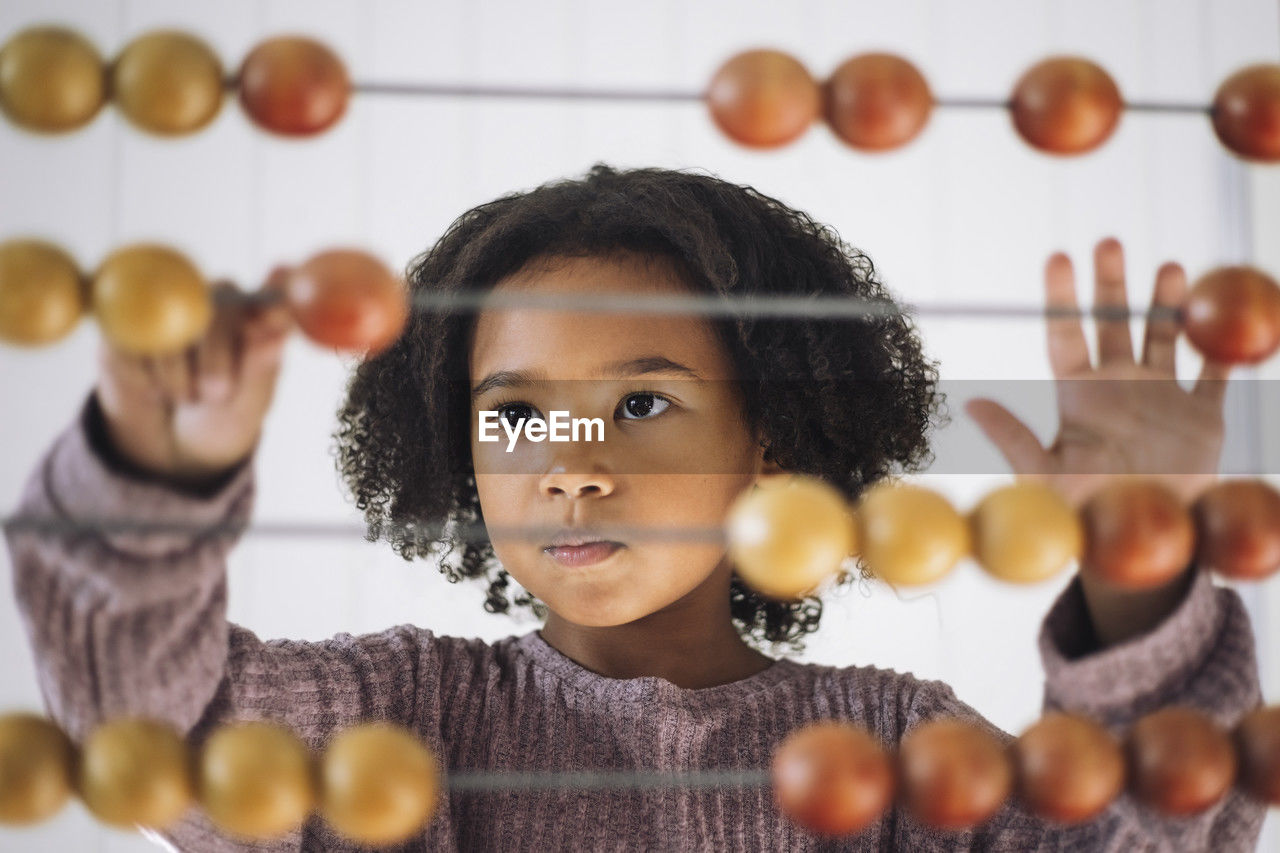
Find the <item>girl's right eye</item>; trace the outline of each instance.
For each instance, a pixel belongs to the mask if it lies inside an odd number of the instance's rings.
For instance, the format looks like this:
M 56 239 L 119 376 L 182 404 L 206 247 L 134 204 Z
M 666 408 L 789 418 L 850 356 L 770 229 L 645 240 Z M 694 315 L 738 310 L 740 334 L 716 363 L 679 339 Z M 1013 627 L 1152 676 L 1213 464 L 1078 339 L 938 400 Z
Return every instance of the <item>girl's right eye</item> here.
M 500 405 L 497 409 L 499 418 L 508 422 L 513 429 L 518 428 L 522 420 L 527 421 L 535 417 L 536 410 L 527 404 L 521 403 L 511 403 Z

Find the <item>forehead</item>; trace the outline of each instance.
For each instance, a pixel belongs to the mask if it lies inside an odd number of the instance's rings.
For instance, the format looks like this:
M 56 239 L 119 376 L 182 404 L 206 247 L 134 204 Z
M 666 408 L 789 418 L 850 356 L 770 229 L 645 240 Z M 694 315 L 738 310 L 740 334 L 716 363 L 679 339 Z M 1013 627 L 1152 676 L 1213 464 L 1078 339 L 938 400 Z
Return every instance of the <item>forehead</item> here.
M 700 315 L 617 313 L 505 308 L 481 310 L 477 316 L 469 353 L 470 376 L 473 383 L 492 372 L 503 370 L 542 370 L 549 379 L 602 379 L 604 365 L 644 356 L 659 355 L 692 368 L 705 379 L 732 379 L 732 365 L 708 322 Z M 690 291 L 671 261 L 628 254 L 614 257 L 576 257 L 539 260 L 496 284 L 494 290 L 557 294 L 682 294 Z

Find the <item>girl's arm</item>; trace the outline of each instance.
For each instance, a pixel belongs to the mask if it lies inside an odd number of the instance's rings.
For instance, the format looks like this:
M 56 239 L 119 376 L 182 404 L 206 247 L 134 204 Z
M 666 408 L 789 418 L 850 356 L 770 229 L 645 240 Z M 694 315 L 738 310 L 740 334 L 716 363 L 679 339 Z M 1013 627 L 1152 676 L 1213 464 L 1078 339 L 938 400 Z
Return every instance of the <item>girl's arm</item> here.
M 1046 673 L 1044 709 L 1075 712 L 1096 720 L 1120 738 L 1140 716 L 1167 705 L 1189 706 L 1210 714 L 1221 726 L 1230 727 L 1261 702 L 1253 633 L 1239 596 L 1232 590 L 1213 586 L 1207 573 L 1195 568 L 1186 595 L 1163 621 L 1147 633 L 1100 649 L 1091 633 L 1088 610 L 1078 579 L 1073 581 L 1054 604 L 1041 627 L 1040 650 Z M 986 824 L 968 833 L 931 833 L 904 813 L 896 816 L 895 839 L 899 849 L 928 849 L 1144 851 L 1253 851 L 1256 847 L 1266 808 L 1233 788 L 1220 802 L 1193 818 L 1170 819 L 1139 805 L 1126 792 L 1101 816 L 1081 825 L 1063 826 L 1033 816 L 1011 802 Z M 925 720 L 945 714 L 978 720 L 1004 742 L 1012 739 L 960 700 L 942 682 L 922 681 L 903 699 L 899 736 Z
M 238 534 L 199 535 L 186 531 L 146 534 L 100 531 L 64 535 L 12 530 L 7 533 L 17 600 L 36 659 L 39 684 L 50 714 L 78 741 L 98 722 L 124 715 L 143 715 L 172 723 L 197 745 L 213 726 L 230 720 L 267 718 L 289 726 L 314 747 L 321 746 L 331 731 L 364 719 L 386 719 L 414 725 L 439 755 L 438 728 L 429 719 L 438 676 L 437 647 L 429 632 L 406 626 L 367 636 L 340 635 L 321 643 L 259 640 L 251 631 L 226 622 L 226 556 Z M 125 475 L 94 447 L 95 400 L 91 397 L 78 421 L 57 438 L 27 482 L 17 512 L 80 522 L 107 515 L 190 525 L 243 525 L 248 521 L 254 497 L 252 459 L 233 470 L 207 494 Z M 183 849 L 209 849 L 209 826 L 194 812 L 174 833 Z M 276 849 L 295 851 L 303 840 L 296 834 Z

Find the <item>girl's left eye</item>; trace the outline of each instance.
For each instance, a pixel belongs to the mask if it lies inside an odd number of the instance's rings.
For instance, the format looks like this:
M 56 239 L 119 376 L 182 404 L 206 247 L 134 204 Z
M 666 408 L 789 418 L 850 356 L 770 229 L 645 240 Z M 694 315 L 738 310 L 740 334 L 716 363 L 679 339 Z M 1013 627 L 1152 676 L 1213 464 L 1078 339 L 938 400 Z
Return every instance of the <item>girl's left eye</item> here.
M 619 406 L 619 412 L 623 413 L 623 419 L 637 420 L 650 418 L 665 411 L 672 404 L 666 399 L 649 391 L 628 395 Z M 626 417 L 627 413 L 634 417 Z

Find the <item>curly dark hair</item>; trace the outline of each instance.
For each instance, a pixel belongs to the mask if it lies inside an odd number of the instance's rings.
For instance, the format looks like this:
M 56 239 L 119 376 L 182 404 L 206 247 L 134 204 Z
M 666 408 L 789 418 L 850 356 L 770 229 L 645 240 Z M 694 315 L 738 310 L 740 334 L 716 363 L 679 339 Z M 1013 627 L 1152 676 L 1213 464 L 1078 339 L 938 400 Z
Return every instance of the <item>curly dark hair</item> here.
M 890 300 L 869 258 L 806 214 L 756 190 L 692 171 L 648 168 L 621 171 L 598 163 L 583 178 L 559 180 L 491 201 L 462 214 L 434 246 L 410 262 L 406 275 L 411 293 L 484 291 L 535 260 L 568 256 L 608 256 L 623 252 L 672 261 L 693 292 L 742 296 L 754 294 L 835 295 Z M 764 437 L 765 456 L 789 471 L 810 474 L 832 483 L 852 502 L 870 484 L 889 475 L 920 470 L 932 460 L 927 439 L 932 424 L 946 420 L 936 364 L 926 359 L 908 313 L 899 309 L 860 319 L 737 317 L 709 318 L 742 383 L 746 422 Z M 479 577 L 488 580 L 487 612 L 508 612 L 514 603 L 545 617 L 547 607 L 526 591 L 511 601 L 506 590 L 511 582 L 488 541 L 458 541 L 456 523 L 484 524 L 470 455 L 468 348 L 475 312 L 418 310 L 396 344 L 360 364 L 351 378 L 335 434 L 337 466 L 367 521 L 367 540 L 386 539 L 406 560 L 437 555 L 450 582 Z M 734 575 L 730 592 L 732 620 L 747 643 L 783 643 L 801 651 L 803 637 L 817 628 L 823 610 L 820 597 L 785 603 L 758 595 Z M 446 559 L 461 543 L 463 553 L 457 566 Z M 854 574 L 842 571 L 838 584 L 849 583 Z

